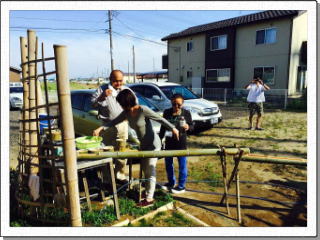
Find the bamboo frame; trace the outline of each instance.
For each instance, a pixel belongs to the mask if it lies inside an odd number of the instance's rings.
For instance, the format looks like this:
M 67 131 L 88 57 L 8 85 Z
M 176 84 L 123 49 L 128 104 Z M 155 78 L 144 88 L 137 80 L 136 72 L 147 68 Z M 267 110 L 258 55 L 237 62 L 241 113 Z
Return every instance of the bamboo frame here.
M 35 93 L 36 89 L 35 86 L 36 82 L 35 73 L 35 63 L 30 62 L 28 63 L 29 71 L 29 104 L 30 108 L 35 107 L 36 105 L 36 97 Z M 29 29 L 27 33 L 28 35 L 28 55 L 29 61 L 31 61 L 35 60 L 36 56 L 36 36 L 34 31 L 30 30 Z M 30 134 L 30 144 L 33 145 L 38 145 L 37 131 L 37 122 L 30 122 L 30 130 L 33 130 Z M 37 167 L 31 166 L 30 169 L 30 173 L 34 175 L 38 173 L 39 169 Z M 29 119 L 34 119 L 38 116 L 36 116 L 36 111 L 32 109 L 29 113 Z M 38 148 L 36 147 L 31 147 L 30 149 L 30 153 L 34 155 L 38 154 Z M 30 160 L 31 163 L 39 163 L 39 159 L 36 157 L 32 157 Z
M 75 144 L 75 138 L 73 120 L 70 93 L 68 74 L 67 59 L 67 49 L 65 46 L 55 45 L 54 46 L 55 63 L 56 71 L 56 76 L 59 102 L 61 121 L 62 133 L 62 137 L 64 149 L 66 178 L 67 182 L 68 196 L 70 206 L 71 222 L 72 226 L 82 226 L 81 214 L 80 210 L 79 191 L 78 185 L 77 160 Z
M 27 63 L 28 59 L 27 39 L 23 37 L 20 37 L 21 62 L 24 65 L 21 65 L 22 71 L 22 78 L 21 80 L 23 83 L 23 116 L 22 120 L 25 121 L 25 120 L 29 120 L 29 112 L 24 110 L 24 109 L 29 108 L 29 82 L 25 79 L 28 79 L 28 67 Z M 26 122 L 21 123 L 23 124 L 22 143 L 25 145 L 30 145 L 29 126 L 29 122 L 26 121 Z M 19 167 L 20 171 L 24 172 L 26 171 L 24 163 L 23 162 L 19 162 Z M 22 150 L 28 152 L 29 152 L 29 148 L 25 147 L 27 146 L 22 146 Z

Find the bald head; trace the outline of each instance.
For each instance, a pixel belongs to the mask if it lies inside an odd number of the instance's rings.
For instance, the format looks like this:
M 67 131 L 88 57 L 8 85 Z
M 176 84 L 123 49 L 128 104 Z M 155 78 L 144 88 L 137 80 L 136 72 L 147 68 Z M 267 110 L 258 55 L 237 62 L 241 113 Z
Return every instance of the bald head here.
M 124 83 L 123 80 L 123 72 L 120 70 L 113 70 L 110 74 L 109 78 L 112 86 L 116 89 L 117 89 L 121 88 Z

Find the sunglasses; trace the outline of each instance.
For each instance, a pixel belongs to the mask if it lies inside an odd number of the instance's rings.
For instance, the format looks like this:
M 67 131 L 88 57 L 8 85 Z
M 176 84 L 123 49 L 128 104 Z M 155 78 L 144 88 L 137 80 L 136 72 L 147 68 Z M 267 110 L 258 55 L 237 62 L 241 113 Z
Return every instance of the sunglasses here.
M 173 103 L 172 102 L 172 106 L 174 106 L 181 107 L 182 105 L 183 104 Z

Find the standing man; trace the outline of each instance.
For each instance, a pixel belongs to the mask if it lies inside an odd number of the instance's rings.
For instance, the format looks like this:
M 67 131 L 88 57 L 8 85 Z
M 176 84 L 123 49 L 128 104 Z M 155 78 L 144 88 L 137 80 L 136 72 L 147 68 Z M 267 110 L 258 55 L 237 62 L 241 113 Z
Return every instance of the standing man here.
M 270 87 L 263 83 L 262 79 L 258 78 L 260 77 L 255 77 L 251 82 L 244 87 L 245 89 L 249 89 L 249 93 L 247 97 L 248 106 L 249 110 L 249 130 L 254 130 L 253 126 L 253 122 L 252 122 L 254 114 L 257 113 L 257 117 L 255 130 L 263 130 L 263 128 L 261 128 L 261 124 L 263 111 L 263 102 L 265 102 L 265 98 L 264 91 L 270 89 Z
M 116 118 L 123 110 L 119 103 L 115 100 L 119 92 L 127 87 L 124 86 L 123 75 L 122 71 L 118 70 L 113 70 L 110 74 L 110 83 L 100 86 L 92 96 L 91 100 L 93 108 L 98 108 L 99 117 L 102 121 L 102 124 L 106 124 Z M 128 139 L 128 125 L 127 121 L 125 121 L 113 127 L 110 127 L 103 135 L 103 143 L 106 145 L 117 147 L 117 139 L 121 139 L 125 141 Z M 115 167 L 115 173 L 116 179 L 121 181 L 126 180 L 125 172 L 127 159 L 114 159 Z
M 172 108 L 166 109 L 164 112 L 163 117 L 178 128 L 180 134 L 178 139 L 176 138 L 162 126 L 161 127 L 159 135 L 161 140 L 165 135 L 165 150 L 182 150 L 187 149 L 187 132 L 193 130 L 193 124 L 191 114 L 189 111 L 183 108 L 183 104 L 184 100 L 182 95 L 178 94 L 174 94 L 171 99 Z M 185 183 L 186 185 L 188 171 L 187 166 L 187 157 L 183 156 L 178 157 L 179 169 L 179 174 L 178 183 L 175 187 L 176 179 L 174 169 L 173 157 L 165 157 L 166 170 L 168 182 L 161 189 L 167 190 L 171 190 L 171 192 L 177 194 L 185 192 Z

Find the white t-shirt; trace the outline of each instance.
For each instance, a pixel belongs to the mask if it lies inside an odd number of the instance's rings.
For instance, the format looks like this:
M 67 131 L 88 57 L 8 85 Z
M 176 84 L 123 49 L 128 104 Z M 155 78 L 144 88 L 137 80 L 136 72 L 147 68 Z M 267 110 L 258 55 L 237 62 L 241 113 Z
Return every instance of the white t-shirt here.
M 249 89 L 249 93 L 247 97 L 247 101 L 250 102 L 257 102 L 255 103 L 261 102 L 265 102 L 264 88 L 263 85 L 260 84 L 258 85 L 254 83 L 253 83 L 249 85 L 247 89 Z

